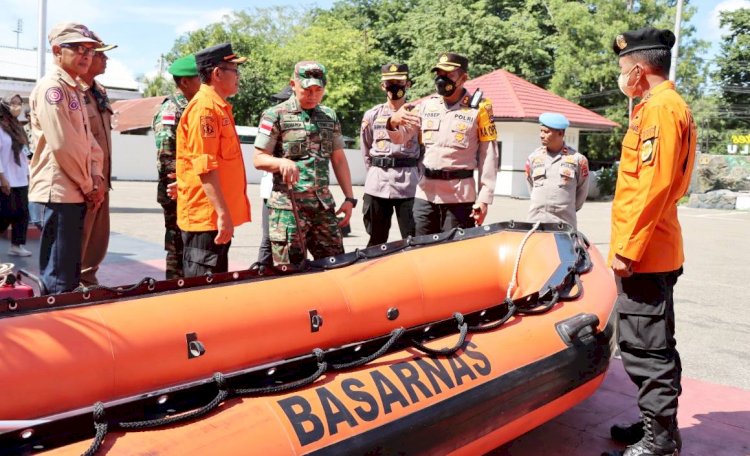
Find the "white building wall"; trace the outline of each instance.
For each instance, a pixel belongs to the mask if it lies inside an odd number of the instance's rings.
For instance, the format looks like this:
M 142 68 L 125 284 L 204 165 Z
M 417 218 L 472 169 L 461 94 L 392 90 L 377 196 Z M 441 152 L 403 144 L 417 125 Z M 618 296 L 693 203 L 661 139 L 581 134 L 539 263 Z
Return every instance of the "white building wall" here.
M 156 181 L 158 177 L 156 169 L 156 150 L 153 132 L 149 131 L 148 135 L 124 135 L 117 132 L 112 132 L 112 174 L 113 178 L 120 180 Z M 364 185 L 365 175 L 365 167 L 360 151 L 353 149 L 345 149 L 346 154 L 354 185 Z M 254 168 L 252 163 L 254 147 L 248 144 L 243 144 L 242 149 L 248 183 L 260 183 L 261 172 Z M 330 174 L 332 183 L 338 184 L 332 169 Z
M 539 134 L 539 124 L 530 122 L 495 122 L 498 133 L 498 140 L 502 143 L 501 158 L 497 180 L 495 194 L 523 198 L 529 197 L 525 176 L 525 164 L 528 157 L 535 149 L 541 145 Z M 578 148 L 580 130 L 576 128 L 568 128 L 566 131 L 565 142 L 576 149 Z

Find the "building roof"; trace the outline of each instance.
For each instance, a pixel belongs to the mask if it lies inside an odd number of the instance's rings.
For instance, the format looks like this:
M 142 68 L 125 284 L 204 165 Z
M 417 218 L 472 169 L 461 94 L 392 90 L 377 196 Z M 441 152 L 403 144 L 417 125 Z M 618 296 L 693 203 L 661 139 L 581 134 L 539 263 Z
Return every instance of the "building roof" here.
M 37 49 L 16 48 L 0 46 L 0 85 L 5 86 L 5 91 L 14 91 L 23 92 L 33 87 L 37 78 Z M 128 68 L 113 55 L 108 61 L 106 72 L 95 79 L 111 91 L 117 92 L 115 98 L 129 98 L 141 95 L 138 93 L 139 85 Z M 52 54 L 48 51 L 45 56 L 45 68 L 48 72 L 54 63 Z M 111 92 L 109 97 L 114 98 Z
M 165 96 L 152 97 L 128 100 L 123 100 L 117 101 L 112 104 L 112 108 L 114 113 L 112 121 L 113 130 L 123 132 L 145 128 L 150 128 L 152 124 L 153 118 L 162 102 L 165 100 Z
M 565 115 L 571 123 L 571 127 L 575 127 L 586 130 L 609 130 L 619 126 L 619 124 L 553 93 L 529 82 L 501 68 L 492 72 L 465 82 L 465 88 L 472 92 L 478 87 L 484 92 L 484 96 L 491 101 L 495 120 L 500 121 L 523 121 L 538 122 L 538 116 L 544 112 L 557 112 Z

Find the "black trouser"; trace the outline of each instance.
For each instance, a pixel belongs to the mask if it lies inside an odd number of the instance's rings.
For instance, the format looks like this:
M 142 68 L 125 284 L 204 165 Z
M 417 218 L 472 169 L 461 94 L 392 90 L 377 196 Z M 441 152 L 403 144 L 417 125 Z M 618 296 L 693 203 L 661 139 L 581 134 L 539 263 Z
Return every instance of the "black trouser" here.
M 264 199 L 262 209 L 262 236 L 260 244 L 257 262 L 264 265 L 273 265 L 271 242 L 269 236 L 269 209 L 267 205 L 267 199 Z
M 472 210 L 473 202 L 465 203 L 439 204 L 432 203 L 419 198 L 415 198 L 413 211 L 415 224 L 415 231 L 417 236 L 438 233 L 448 231 L 454 228 L 470 228 L 475 226 L 475 221 L 472 217 Z
M 415 232 L 415 228 L 413 212 L 414 198 L 406 198 L 392 199 L 379 197 L 367 194 L 364 194 L 363 201 L 363 219 L 366 230 L 370 237 L 367 247 L 387 242 L 390 229 L 392 216 L 395 210 L 396 217 L 402 238 L 405 239 L 409 236 L 414 236 Z
M 678 397 L 681 393 L 681 363 L 679 354 L 676 348 L 673 290 L 679 276 L 683 271 L 679 270 L 665 273 L 635 273 L 630 277 L 616 278 L 618 290 L 617 309 L 619 315 L 618 324 L 618 337 L 624 368 L 638 389 L 638 404 L 641 411 L 658 419 L 673 417 L 677 414 Z
M 7 203 L 8 208 L 3 208 L 3 211 L 14 215 L 11 217 L 0 217 L 0 233 L 4 232 L 10 224 L 12 231 L 11 242 L 15 245 L 24 245 L 26 242 L 29 219 L 28 185 L 21 187 L 11 187 L 11 193 L 5 197 L 4 205 Z
M 184 254 L 183 241 L 181 231 L 177 223 L 177 206 L 176 201 L 171 200 L 167 203 L 162 203 L 165 223 L 165 231 L 164 248 L 166 252 L 166 266 L 165 275 L 166 279 L 172 279 L 184 276 L 183 267 L 183 260 Z
M 219 245 L 214 242 L 214 240 L 219 231 L 191 232 L 182 231 L 182 237 L 184 246 L 183 267 L 185 277 L 193 277 L 225 272 L 228 272 L 228 251 L 231 244 L 231 241 L 226 244 Z

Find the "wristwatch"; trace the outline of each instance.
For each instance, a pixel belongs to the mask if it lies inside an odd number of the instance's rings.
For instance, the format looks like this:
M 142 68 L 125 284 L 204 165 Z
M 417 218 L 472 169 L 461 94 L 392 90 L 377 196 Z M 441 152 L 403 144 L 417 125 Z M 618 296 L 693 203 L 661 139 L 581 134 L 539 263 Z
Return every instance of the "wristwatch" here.
M 352 207 L 355 208 L 357 205 L 358 200 L 356 198 L 350 197 L 346 197 L 345 200 L 345 202 L 349 202 L 352 203 Z

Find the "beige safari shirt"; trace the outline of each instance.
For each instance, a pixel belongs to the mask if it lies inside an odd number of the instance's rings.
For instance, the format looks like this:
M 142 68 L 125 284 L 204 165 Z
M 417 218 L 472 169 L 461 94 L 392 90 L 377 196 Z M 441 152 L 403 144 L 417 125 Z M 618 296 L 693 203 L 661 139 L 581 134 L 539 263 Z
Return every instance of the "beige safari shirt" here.
M 423 162 L 424 168 L 436 170 L 478 170 L 479 183 L 477 184 L 474 177 L 448 180 L 433 179 L 422 176 L 417 187 L 415 197 L 437 204 L 445 204 L 479 202 L 491 204 L 493 200 L 499 156 L 491 103 L 486 99 L 482 100 L 477 108 L 471 108 L 468 93 L 454 105 L 446 106 L 443 97 L 436 95 L 429 98 L 419 105 L 418 113 L 421 119 L 421 138 L 425 148 Z M 399 144 L 405 142 L 406 129 L 400 128 L 396 130 L 387 130 L 393 142 Z
M 59 67 L 53 66 L 46 76 L 40 79 L 30 94 L 29 101 L 31 110 L 30 121 L 36 145 L 30 168 L 29 201 L 46 203 L 80 203 L 85 201 L 85 195 L 93 190 L 93 175 L 102 176 L 103 153 L 93 136 L 82 104 L 83 98 L 82 88 L 79 82 Z
M 562 150 L 558 153 L 550 154 L 544 146 L 537 148 L 527 159 L 525 170 L 530 197 L 529 221 L 555 223 L 564 222 L 577 228 L 577 218 L 576 213 L 583 205 L 588 194 L 589 176 L 589 170 L 587 158 L 570 146 L 564 144 Z
M 106 186 L 107 192 L 111 187 L 111 155 L 112 151 L 111 142 L 112 118 L 113 112 L 107 96 L 106 88 L 94 80 L 94 86 L 85 91 L 84 96 L 84 101 L 92 134 L 103 152 L 102 171 Z M 93 92 L 95 88 L 103 98 L 101 100 L 97 99 Z

